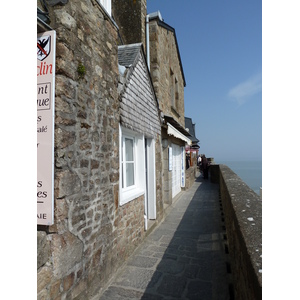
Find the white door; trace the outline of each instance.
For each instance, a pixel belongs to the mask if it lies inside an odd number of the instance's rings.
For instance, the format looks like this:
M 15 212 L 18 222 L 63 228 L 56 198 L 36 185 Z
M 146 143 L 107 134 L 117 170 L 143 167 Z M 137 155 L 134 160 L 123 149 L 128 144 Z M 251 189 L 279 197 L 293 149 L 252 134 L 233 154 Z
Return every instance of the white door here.
M 172 144 L 172 154 L 173 158 L 172 163 L 172 198 L 174 198 L 181 190 L 181 147 L 175 144 Z
M 153 139 L 145 139 L 145 179 L 146 177 L 145 184 L 145 228 L 147 231 L 147 220 L 150 219 L 156 219 L 156 189 L 155 162 L 155 143 Z

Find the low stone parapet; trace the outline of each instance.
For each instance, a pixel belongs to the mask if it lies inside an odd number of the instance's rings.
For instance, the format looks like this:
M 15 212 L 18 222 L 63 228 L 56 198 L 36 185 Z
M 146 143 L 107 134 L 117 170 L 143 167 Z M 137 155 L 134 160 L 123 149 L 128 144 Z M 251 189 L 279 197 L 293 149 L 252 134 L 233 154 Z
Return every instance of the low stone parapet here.
M 186 170 L 186 176 L 185 189 L 189 189 L 193 184 L 195 182 L 197 167 L 196 165 L 194 166 L 193 166 Z
M 251 300 L 262 299 L 262 203 L 259 196 L 250 188 L 226 165 L 214 165 L 210 167 L 210 177 L 213 182 L 218 182 L 220 186 L 220 194 L 223 210 L 228 241 L 228 245 L 232 266 L 232 271 L 235 299 Z

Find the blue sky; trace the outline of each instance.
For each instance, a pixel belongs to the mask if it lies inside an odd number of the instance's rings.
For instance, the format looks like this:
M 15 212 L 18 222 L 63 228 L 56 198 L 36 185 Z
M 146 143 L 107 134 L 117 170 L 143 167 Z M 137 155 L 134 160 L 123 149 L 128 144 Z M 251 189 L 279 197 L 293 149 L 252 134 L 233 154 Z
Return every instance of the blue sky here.
M 191 117 L 196 126 L 196 135 L 200 142 L 200 153 L 205 153 L 207 157 L 214 157 L 216 162 L 231 160 L 261 160 L 262 156 L 262 4 L 261 0 L 241 1 L 225 0 L 191 0 L 187 1 L 171 0 L 147 0 L 148 13 L 159 10 L 165 23 L 175 28 L 186 82 L 185 93 L 185 117 Z

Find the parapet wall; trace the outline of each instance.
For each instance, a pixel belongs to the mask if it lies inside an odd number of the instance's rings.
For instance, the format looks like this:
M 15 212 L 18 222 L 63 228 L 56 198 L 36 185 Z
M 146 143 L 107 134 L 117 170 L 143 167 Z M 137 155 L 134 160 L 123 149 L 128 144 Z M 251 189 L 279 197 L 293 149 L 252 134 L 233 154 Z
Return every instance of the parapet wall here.
M 195 181 L 197 168 L 196 163 L 195 165 L 186 170 L 186 174 L 185 189 L 189 189 L 193 184 Z
M 227 234 L 229 252 L 232 263 L 232 271 L 234 286 L 235 299 L 251 300 L 262 299 L 262 203 L 259 196 L 240 179 L 230 168 L 225 165 L 212 165 L 210 168 L 211 181 L 220 183 L 220 192 L 222 203 Z

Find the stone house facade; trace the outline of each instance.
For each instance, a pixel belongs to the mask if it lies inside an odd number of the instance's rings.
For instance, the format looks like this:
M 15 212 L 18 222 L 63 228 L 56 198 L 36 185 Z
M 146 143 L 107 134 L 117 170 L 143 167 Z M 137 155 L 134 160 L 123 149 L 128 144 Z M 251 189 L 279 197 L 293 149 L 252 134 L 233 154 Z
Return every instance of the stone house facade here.
M 133 249 L 133 233 L 124 244 L 118 242 L 126 229 L 126 223 L 133 211 L 131 207 L 119 209 L 118 201 L 119 185 L 119 138 L 118 133 L 120 113 L 117 88 L 118 84 L 118 36 L 117 27 L 104 7 L 97 1 L 80 1 L 76 0 L 47 6 L 50 27 L 56 31 L 55 115 L 54 208 L 54 224 L 50 226 L 38 226 L 37 263 L 37 299 L 89 299 L 116 270 Z M 47 30 L 47 26 L 38 20 L 38 31 Z M 84 76 L 78 73 L 78 66 L 84 66 L 85 72 Z M 46 11 L 42 1 L 37 6 Z M 120 222 L 121 217 L 124 223 Z
M 121 14 L 116 17 L 117 22 L 120 29 L 121 40 L 132 43 L 142 43 L 147 55 L 147 61 L 156 95 L 159 103 L 159 107 L 163 117 L 161 137 L 163 141 L 163 202 L 166 206 L 172 204 L 174 198 L 185 186 L 186 177 L 185 170 L 186 168 L 185 145 L 192 143 L 189 132 L 185 130 L 184 107 L 184 88 L 186 85 L 175 29 L 163 21 L 161 14 L 158 12 L 147 14 L 147 9 L 146 0 L 134 1 L 123 1 L 113 0 L 114 6 L 112 12 L 114 15 L 114 9 L 120 8 Z
M 53 29 L 56 33 L 55 111 L 54 156 L 54 224 L 49 226 L 37 225 L 37 299 L 91 299 L 108 281 L 124 262 L 145 236 L 146 218 L 162 218 L 162 202 L 160 176 L 161 153 L 160 122 L 156 98 L 143 59 L 141 45 L 137 54 L 136 64 L 120 77 L 118 59 L 118 46 L 120 39 L 117 25 L 111 16 L 111 7 L 109 1 L 48 1 L 37 2 L 40 11 L 37 27 L 38 33 Z M 156 188 L 148 198 L 155 196 L 155 214 L 145 217 L 145 192 L 141 192 L 132 199 L 123 202 L 121 184 L 122 180 L 121 155 L 122 133 L 127 131 L 137 139 L 142 135 L 143 148 L 151 156 L 147 162 L 155 166 L 157 172 L 152 170 L 152 185 Z M 130 127 L 130 120 L 139 114 L 126 115 L 126 99 L 135 84 L 139 84 L 148 92 L 139 94 L 146 97 L 147 105 L 152 107 L 150 118 L 136 122 L 140 126 Z M 142 82 L 135 82 L 135 78 L 143 78 Z M 79 74 L 79 67 L 83 68 L 84 72 Z
M 145 25 L 141 20 L 146 14 L 146 0 L 132 1 L 97 0 L 85 1 L 50 0 L 42 1 L 37 0 L 38 14 L 37 32 L 56 30 L 55 114 L 54 151 L 54 225 L 37 225 L 37 299 L 92 299 L 122 265 L 146 235 L 146 230 L 152 220 L 160 221 L 163 217 L 164 204 L 172 202 L 164 196 L 166 191 L 171 194 L 165 187 L 166 150 L 162 144 L 164 137 L 168 137 L 168 145 L 177 145 L 184 148 L 185 142 L 180 131 L 184 111 L 183 98 L 170 110 L 165 107 L 163 119 L 160 113 L 164 101 L 160 101 L 156 91 L 163 98 L 161 89 L 156 90 L 157 81 L 153 81 L 148 70 L 144 53 Z M 136 5 L 133 10 L 125 10 L 138 23 L 136 38 L 144 41 L 132 41 L 125 38 L 126 27 L 123 8 L 117 5 Z M 172 67 L 181 86 L 185 85 L 183 73 L 179 61 L 174 60 Z M 136 158 L 136 173 L 130 173 L 135 160 L 130 159 L 130 150 L 135 148 Z M 169 55 L 177 56 L 174 45 L 170 49 Z M 134 45 L 121 46 L 124 40 L 128 43 L 139 43 Z M 134 184 L 134 189 L 130 189 L 135 178 L 140 180 Z M 130 58 L 125 57 L 130 51 Z M 178 94 L 183 95 L 179 89 Z
M 163 158 L 163 200 L 166 205 L 171 204 L 175 196 L 185 187 L 186 175 L 186 161 L 185 144 L 191 145 L 190 133 L 185 129 L 184 106 L 184 88 L 186 84 L 177 41 L 175 29 L 164 22 L 159 11 L 148 15 L 149 19 L 149 33 L 150 67 L 153 84 L 159 102 L 163 117 L 162 130 Z

